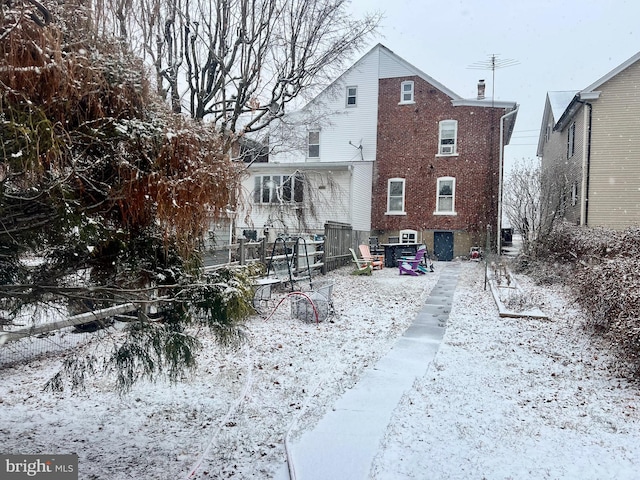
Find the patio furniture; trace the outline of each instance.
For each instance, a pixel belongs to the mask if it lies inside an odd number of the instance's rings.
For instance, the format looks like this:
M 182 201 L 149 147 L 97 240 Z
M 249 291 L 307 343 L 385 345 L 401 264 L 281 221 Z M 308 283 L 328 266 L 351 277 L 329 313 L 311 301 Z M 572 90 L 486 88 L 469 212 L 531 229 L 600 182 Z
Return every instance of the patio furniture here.
M 417 250 L 415 257 L 411 258 L 402 258 L 398 260 L 398 266 L 400 275 L 406 274 L 414 276 L 418 276 L 426 273 L 426 269 L 422 268 L 421 262 L 423 261 L 426 250 L 425 248 L 421 248 Z
M 353 257 L 353 261 L 356 265 L 356 269 L 353 273 L 357 275 L 371 275 L 373 267 L 372 267 L 371 263 L 359 258 L 353 248 L 349 248 L 350 252 L 351 252 Z
M 359 249 L 361 255 L 364 260 L 370 263 L 373 269 L 382 269 L 384 266 L 384 255 L 375 255 L 371 253 L 368 245 L 360 244 Z

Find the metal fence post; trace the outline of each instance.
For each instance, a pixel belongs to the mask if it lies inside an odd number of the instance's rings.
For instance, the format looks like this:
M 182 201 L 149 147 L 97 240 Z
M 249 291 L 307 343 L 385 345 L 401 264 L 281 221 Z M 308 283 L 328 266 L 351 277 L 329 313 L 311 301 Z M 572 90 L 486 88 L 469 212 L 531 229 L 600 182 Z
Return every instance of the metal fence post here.
M 245 265 L 246 261 L 246 251 L 245 242 L 246 242 L 245 238 L 239 238 L 238 240 L 239 248 L 238 246 L 239 252 L 239 264 L 241 265 Z

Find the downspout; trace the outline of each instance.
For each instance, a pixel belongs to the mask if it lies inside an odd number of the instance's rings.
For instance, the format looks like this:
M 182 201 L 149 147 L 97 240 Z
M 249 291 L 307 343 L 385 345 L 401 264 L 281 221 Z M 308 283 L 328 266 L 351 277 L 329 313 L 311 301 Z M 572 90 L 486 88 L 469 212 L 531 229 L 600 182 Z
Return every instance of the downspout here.
M 517 113 L 520 105 L 516 105 L 513 110 L 500 117 L 500 141 L 499 164 L 499 178 L 498 201 L 497 226 L 497 254 L 500 255 L 501 253 L 502 240 L 501 236 L 502 222 L 502 205 L 503 183 L 503 172 L 504 168 L 503 164 L 504 138 L 504 120 L 508 117 Z
M 584 226 L 588 226 L 588 203 L 589 199 L 590 171 L 591 144 L 592 132 L 592 110 L 593 108 L 591 103 L 581 100 L 577 100 L 577 102 L 583 104 L 589 108 L 588 124 L 586 148 L 586 154 L 583 158 L 583 169 L 581 191 L 582 192 L 581 201 L 580 224 Z

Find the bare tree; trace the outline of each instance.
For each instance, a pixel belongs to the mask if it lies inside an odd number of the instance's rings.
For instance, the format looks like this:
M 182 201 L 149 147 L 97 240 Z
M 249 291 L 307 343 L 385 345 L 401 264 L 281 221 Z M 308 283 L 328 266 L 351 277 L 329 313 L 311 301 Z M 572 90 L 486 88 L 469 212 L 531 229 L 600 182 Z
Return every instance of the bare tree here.
M 523 253 L 530 254 L 539 241 L 543 241 L 551 232 L 555 223 L 563 216 L 566 207 L 568 182 L 564 164 L 560 162 L 555 163 L 554 167 L 542 169 L 539 160 L 528 159 L 517 163 L 508 175 L 505 184 L 504 213 L 513 228 L 521 234 L 523 243 L 522 248 Z
M 380 14 L 368 15 L 361 19 L 353 19 L 347 12 L 347 0 L 131 0 L 131 15 L 140 22 L 138 30 L 142 36 L 141 42 L 146 56 L 151 59 L 157 77 L 158 91 L 169 97 L 174 112 L 184 107 L 193 118 L 213 121 L 221 132 L 233 134 L 244 134 L 258 131 L 285 113 L 285 107 L 297 98 L 315 92 L 317 86 L 326 85 L 362 47 L 379 22 Z M 122 33 L 126 28 L 114 26 L 114 31 Z M 127 23 L 126 18 L 115 23 Z

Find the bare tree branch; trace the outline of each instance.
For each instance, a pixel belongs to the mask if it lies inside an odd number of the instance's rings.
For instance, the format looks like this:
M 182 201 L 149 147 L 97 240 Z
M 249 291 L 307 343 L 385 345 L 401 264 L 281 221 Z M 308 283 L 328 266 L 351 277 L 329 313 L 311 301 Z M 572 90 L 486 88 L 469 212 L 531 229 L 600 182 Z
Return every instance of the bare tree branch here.
M 174 113 L 183 107 L 193 118 L 211 121 L 221 132 L 240 135 L 259 131 L 284 114 L 286 106 L 300 97 L 310 97 L 329 82 L 362 47 L 377 27 L 380 14 L 368 15 L 361 19 L 354 19 L 348 15 L 346 0 L 131 0 L 130 21 L 137 21 L 141 46 L 155 68 L 158 92 L 165 98 L 168 94 Z M 120 35 L 134 35 L 131 28 L 114 27 Z M 113 24 L 122 23 L 116 3 L 113 16 L 119 20 Z M 186 99 L 186 105 L 179 104 Z
M 556 221 L 561 218 L 566 207 L 568 182 L 565 170 L 566 166 L 561 162 L 556 162 L 554 168 L 543 171 L 538 160 L 530 160 L 517 163 L 509 174 L 505 183 L 505 189 L 504 212 L 511 225 L 522 235 L 523 253 L 529 253 L 538 241 L 544 240 L 551 232 Z

